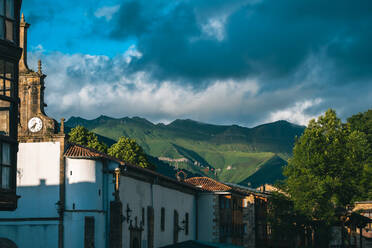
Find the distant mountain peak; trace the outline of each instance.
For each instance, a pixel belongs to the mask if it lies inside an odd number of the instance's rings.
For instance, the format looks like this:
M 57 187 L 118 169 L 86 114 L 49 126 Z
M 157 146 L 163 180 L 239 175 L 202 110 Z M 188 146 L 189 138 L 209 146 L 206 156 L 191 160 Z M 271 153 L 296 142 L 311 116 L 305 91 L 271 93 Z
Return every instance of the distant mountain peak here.
M 80 120 L 86 120 L 78 116 L 72 116 L 66 121 Z
M 188 123 L 201 124 L 205 124 L 201 122 L 200 122 L 190 119 L 177 119 L 175 120 L 168 125 L 170 125 L 180 123 Z
M 94 120 L 113 120 L 116 119 L 105 115 L 100 115 L 99 117 Z

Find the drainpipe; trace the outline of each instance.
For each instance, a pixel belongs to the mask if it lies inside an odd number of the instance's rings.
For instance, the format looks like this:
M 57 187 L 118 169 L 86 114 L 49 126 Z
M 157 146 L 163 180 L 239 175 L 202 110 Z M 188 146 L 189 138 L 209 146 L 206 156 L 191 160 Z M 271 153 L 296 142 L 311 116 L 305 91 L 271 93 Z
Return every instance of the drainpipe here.
M 59 177 L 60 181 L 59 188 L 59 200 L 57 204 L 58 206 L 59 221 L 58 228 L 58 248 L 63 248 L 64 246 L 64 221 L 65 201 L 65 164 L 66 162 L 64 157 L 65 145 L 64 136 L 60 141 L 60 166 Z M 62 129 L 62 133 L 63 135 L 63 131 Z

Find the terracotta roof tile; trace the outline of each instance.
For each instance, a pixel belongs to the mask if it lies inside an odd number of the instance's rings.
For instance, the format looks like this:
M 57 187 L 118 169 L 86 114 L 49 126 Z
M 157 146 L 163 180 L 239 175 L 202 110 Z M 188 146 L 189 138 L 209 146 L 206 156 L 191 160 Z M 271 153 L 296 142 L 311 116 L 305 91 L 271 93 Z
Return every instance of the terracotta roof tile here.
M 108 155 L 104 153 L 99 152 L 91 148 L 76 144 L 69 144 L 65 152 L 64 151 L 64 156 L 67 157 L 71 158 L 90 159 L 105 158 L 116 161 L 121 164 L 123 163 L 123 162 L 116 158 Z
M 193 185 L 204 190 L 209 191 L 214 191 L 212 192 L 221 191 L 230 191 L 232 188 L 224 184 L 207 177 L 194 177 L 192 178 L 186 179 L 185 182 Z

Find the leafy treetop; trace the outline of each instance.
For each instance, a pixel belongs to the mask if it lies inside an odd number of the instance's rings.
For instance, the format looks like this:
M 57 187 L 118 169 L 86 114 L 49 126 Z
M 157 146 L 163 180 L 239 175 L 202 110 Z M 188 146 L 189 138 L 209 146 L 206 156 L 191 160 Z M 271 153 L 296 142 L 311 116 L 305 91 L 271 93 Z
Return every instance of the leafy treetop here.
M 148 161 L 147 157 L 142 148 L 137 144 L 135 140 L 130 138 L 124 137 L 120 137 L 117 143 L 113 144 L 108 150 L 108 154 L 121 160 L 126 161 L 135 165 L 145 168 L 151 168 L 152 166 Z
M 361 184 L 365 175 L 363 168 L 367 166 L 368 152 L 368 141 L 365 133 L 353 129 L 348 125 L 342 124 L 341 120 L 337 117 L 334 110 L 328 110 L 324 116 L 320 116 L 317 120 L 311 120 L 303 135 L 296 142 L 293 151 L 293 155 L 284 171 L 285 176 L 287 176 L 285 183 L 286 189 L 294 203 L 295 208 L 314 220 L 321 220 L 329 224 L 336 220 L 336 209 L 345 207 L 362 196 L 365 190 Z
M 74 128 L 72 128 L 69 134 L 69 142 L 81 145 L 97 150 L 97 151 L 105 153 L 106 152 L 108 148 L 106 144 L 102 142 L 99 141 L 97 135 L 90 131 L 86 128 L 78 125 Z

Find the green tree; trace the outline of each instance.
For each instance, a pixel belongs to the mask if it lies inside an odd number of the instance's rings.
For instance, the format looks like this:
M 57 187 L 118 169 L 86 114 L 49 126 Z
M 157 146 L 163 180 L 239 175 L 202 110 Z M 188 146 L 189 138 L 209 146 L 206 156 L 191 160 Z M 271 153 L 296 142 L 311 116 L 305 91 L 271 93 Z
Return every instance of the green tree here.
M 363 194 L 359 183 L 363 180 L 363 169 L 367 161 L 368 156 L 367 147 L 368 142 L 365 134 L 356 130 L 352 130 L 349 125 L 342 124 L 341 120 L 337 117 L 335 111 L 329 109 L 324 116 L 320 116 L 317 120 L 311 120 L 303 135 L 296 142 L 293 151 L 293 155 L 284 171 L 285 176 L 287 176 L 286 183 L 287 191 L 294 203 L 294 208 L 313 219 L 328 225 L 332 224 L 336 219 L 336 209 L 340 208 L 344 208 Z
M 100 152 L 106 153 L 108 148 L 106 144 L 102 142 L 99 141 L 97 135 L 90 131 L 86 128 L 82 126 L 79 125 L 74 128 L 72 128 L 69 134 L 69 142 L 85 146 L 96 150 Z
M 363 170 L 363 174 L 362 179 L 360 184 L 362 188 L 361 189 L 363 193 L 359 200 L 372 200 L 372 110 L 368 110 L 368 111 L 351 116 L 353 117 L 348 118 L 347 122 L 349 126 L 352 131 L 359 131 L 365 134 L 368 141 L 366 149 L 367 151 L 367 161 L 364 165 Z
M 297 243 L 296 237 L 302 237 L 303 242 L 301 247 L 305 245 L 305 238 L 309 241 L 312 237 L 309 237 L 312 222 L 309 217 L 303 214 L 299 211 L 294 208 L 294 204 L 291 198 L 283 193 L 277 192 L 272 192 L 270 196 L 268 207 L 268 223 L 270 227 L 271 233 L 271 239 L 281 242 L 283 241 L 287 241 L 290 247 L 296 247 Z
M 126 161 L 135 165 L 145 168 L 153 168 L 153 166 L 149 163 L 146 155 L 141 147 L 137 144 L 135 140 L 130 138 L 124 137 L 120 137 L 117 143 L 113 144 L 108 150 L 108 154 L 121 160 Z

